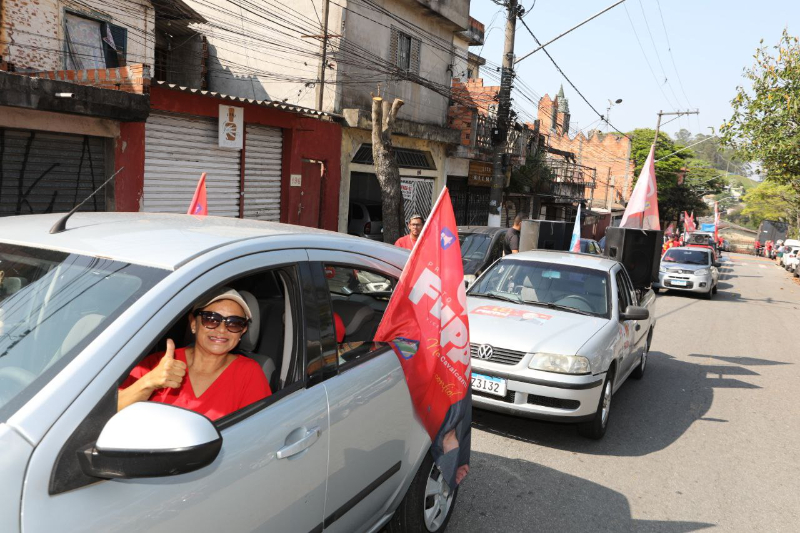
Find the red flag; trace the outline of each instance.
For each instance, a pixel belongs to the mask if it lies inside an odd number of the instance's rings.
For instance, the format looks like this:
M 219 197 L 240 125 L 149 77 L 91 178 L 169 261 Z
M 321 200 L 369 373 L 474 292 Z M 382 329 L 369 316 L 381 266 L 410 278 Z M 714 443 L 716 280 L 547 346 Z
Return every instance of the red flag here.
M 672 221 L 668 226 L 665 232 L 666 235 L 669 235 L 674 233 L 675 231 L 675 225 Z
M 207 197 L 205 181 L 206 173 L 204 171 L 199 180 L 191 202 L 187 214 L 194 215 L 204 216 L 208 214 L 207 203 Z
M 467 309 L 462 260 L 454 214 L 448 189 L 444 187 L 408 260 L 375 336 L 375 341 L 390 342 L 397 354 L 404 372 L 415 411 L 432 440 L 431 452 L 451 488 L 457 485 L 456 468 L 465 476 L 469 459 L 471 412 L 471 366 Z
M 696 227 L 695 223 L 693 219 L 689 214 L 684 211 L 684 230 L 688 232 L 695 231 L 696 231 Z
M 660 230 L 660 226 L 657 195 L 657 187 L 654 164 L 654 156 L 655 144 L 653 144 L 633 191 L 620 223 L 620 227 L 627 227 L 656 230 Z

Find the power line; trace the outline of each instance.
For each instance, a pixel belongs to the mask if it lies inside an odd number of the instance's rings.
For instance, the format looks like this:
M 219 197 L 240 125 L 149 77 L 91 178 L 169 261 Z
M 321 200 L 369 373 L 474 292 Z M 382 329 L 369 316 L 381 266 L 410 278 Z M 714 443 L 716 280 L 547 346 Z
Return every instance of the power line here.
M 660 0 L 656 0 L 656 2 L 667 42 L 668 50 L 679 85 L 686 102 L 687 102 L 689 108 L 695 107 L 692 106 L 684 89 L 680 75 L 678 71 L 672 50 L 671 44 L 669 38 L 660 4 Z M 699 117 L 696 117 L 698 122 L 698 128 L 699 126 Z

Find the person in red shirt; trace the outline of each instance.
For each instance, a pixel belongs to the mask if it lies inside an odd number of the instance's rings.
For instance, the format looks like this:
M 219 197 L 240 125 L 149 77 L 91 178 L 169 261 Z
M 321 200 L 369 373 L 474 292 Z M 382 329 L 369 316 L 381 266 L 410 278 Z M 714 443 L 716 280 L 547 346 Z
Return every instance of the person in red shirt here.
M 424 221 L 421 215 L 416 214 L 411 216 L 408 224 L 409 234 L 398 239 L 393 245 L 411 250 L 412 250 L 419 236 L 424 225 Z
M 149 355 L 137 365 L 119 388 L 118 411 L 138 401 L 152 401 L 170 404 L 195 411 L 215 420 L 272 394 L 262 367 L 255 360 L 231 353 L 240 340 L 252 318 L 251 311 L 239 293 L 233 289 L 224 288 L 202 305 L 196 305 L 192 312 L 191 330 L 195 337 L 194 346 L 176 349 L 173 341 L 168 338 L 166 351 Z
M 679 246 L 679 241 L 678 243 L 677 235 L 673 234 L 670 234 L 669 239 L 663 246 L 662 249 L 662 255 L 670 248 Z

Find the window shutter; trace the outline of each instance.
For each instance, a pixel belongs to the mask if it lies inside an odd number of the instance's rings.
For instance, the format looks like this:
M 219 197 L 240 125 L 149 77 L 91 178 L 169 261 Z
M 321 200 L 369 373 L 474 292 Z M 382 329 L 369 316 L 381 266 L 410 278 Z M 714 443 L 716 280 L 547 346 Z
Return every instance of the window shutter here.
M 398 30 L 394 27 L 391 28 L 390 45 L 389 58 L 392 63 L 396 66 L 400 65 L 399 64 L 398 50 L 399 34 Z
M 104 23 L 102 29 L 104 38 L 108 31 L 113 39 L 116 47 L 116 51 L 109 46 L 110 45 L 103 40 L 103 47 L 106 65 L 107 68 L 122 66 L 126 65 L 127 39 L 127 29 L 123 27 L 108 23 Z
M 410 72 L 415 74 L 419 74 L 420 70 L 420 63 L 421 41 L 415 38 L 411 38 L 411 51 Z

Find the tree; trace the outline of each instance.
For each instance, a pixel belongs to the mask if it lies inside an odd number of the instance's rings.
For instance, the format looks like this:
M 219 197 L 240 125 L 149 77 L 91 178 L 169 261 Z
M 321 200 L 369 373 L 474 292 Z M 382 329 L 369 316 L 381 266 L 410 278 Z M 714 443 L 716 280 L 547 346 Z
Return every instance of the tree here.
M 759 161 L 768 181 L 789 187 L 792 195 L 787 198 L 797 216 L 790 223 L 796 228 L 800 226 L 800 119 L 800 41 L 784 30 L 778 44 L 771 49 L 761 44 L 754 55 L 755 63 L 751 68 L 745 69 L 743 76 L 751 83 L 750 89 L 739 86 L 735 97 L 731 102 L 733 110 L 732 116 L 721 128 L 724 142 L 738 150 L 750 159 Z
M 741 214 L 749 217 L 749 221 L 755 228 L 764 220 L 770 220 L 786 222 L 793 222 L 800 215 L 795 193 L 789 185 L 780 185 L 774 181 L 766 180 L 743 196 L 743 200 L 746 205 Z
M 382 201 L 383 232 L 384 242 L 393 243 L 402 235 L 405 219 L 403 211 L 403 200 L 401 191 L 399 170 L 396 161 L 392 141 L 392 132 L 399 109 L 404 104 L 403 100 L 396 99 L 391 103 L 373 94 L 372 111 L 372 147 L 375 170 L 381 191 Z

